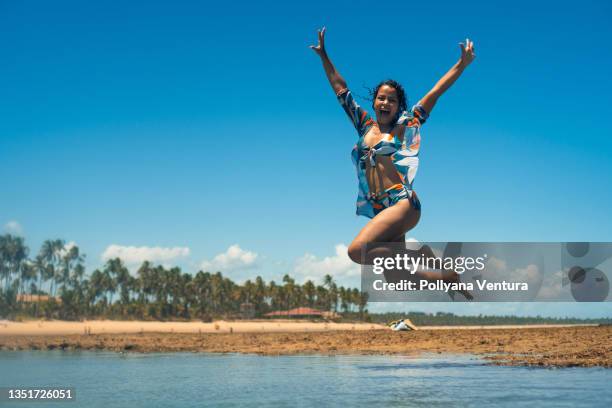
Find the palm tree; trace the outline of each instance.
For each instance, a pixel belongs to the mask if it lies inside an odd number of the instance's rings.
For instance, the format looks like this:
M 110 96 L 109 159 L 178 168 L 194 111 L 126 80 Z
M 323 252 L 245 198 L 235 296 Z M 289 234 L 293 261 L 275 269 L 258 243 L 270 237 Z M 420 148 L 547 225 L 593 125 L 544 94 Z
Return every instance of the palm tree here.
M 222 299 L 226 301 L 222 305 L 222 312 L 235 312 L 239 311 L 240 301 L 240 287 L 228 278 L 224 278 L 223 281 L 224 293 L 227 295 Z
M 220 309 L 222 302 L 226 295 L 225 290 L 223 286 L 223 278 L 220 272 L 216 272 L 216 273 L 212 275 L 211 282 L 211 293 L 212 309 L 213 313 L 217 313 Z
M 114 289 L 119 289 L 120 293 L 120 301 L 122 305 L 126 305 L 129 303 L 130 285 L 130 275 L 128 270 L 123 263 L 120 258 L 115 258 L 107 261 L 105 271 L 108 270 L 109 276 L 113 279 Z M 114 294 L 114 290 L 112 291 Z
M 351 292 L 351 298 L 350 296 L 351 302 L 351 304 L 357 306 L 360 304 L 361 300 L 361 294 L 358 288 L 353 288 Z
M 37 294 L 42 294 L 42 288 L 43 282 L 46 276 L 47 276 L 46 271 L 46 265 L 44 259 L 39 255 L 34 259 L 33 266 L 36 270 L 36 276 L 38 277 Z M 35 317 L 39 317 L 39 308 L 40 302 L 36 302 L 35 311 Z
M 21 271 L 19 277 L 21 289 L 21 294 L 25 295 L 28 284 L 29 283 L 36 280 L 37 270 L 34 263 L 26 259 L 23 263 L 21 267 Z M 36 286 L 33 282 L 30 286 L 30 294 L 32 294 L 32 287 L 33 285 L 35 290 Z
M 159 265 L 155 267 L 154 266 L 152 279 L 153 283 L 153 287 L 155 292 L 155 297 L 156 303 L 160 306 L 167 302 L 167 294 L 166 289 L 167 283 L 166 272 L 163 266 Z
M 85 273 L 85 268 L 83 264 L 79 263 L 79 264 L 75 265 L 73 269 L 72 268 L 72 273 L 70 277 L 70 283 L 72 286 L 76 286 L 82 284 Z
M 37 292 L 40 294 L 42 290 L 42 286 L 45 278 L 47 276 L 46 269 L 46 265 L 44 260 L 40 255 L 37 255 L 33 262 L 34 269 L 35 267 L 36 269 L 36 274 L 38 278 Z
M 265 304 L 266 288 L 265 282 L 261 276 L 257 276 L 255 280 L 255 284 L 254 295 L 253 301 L 256 313 L 260 315 L 265 311 L 265 307 L 266 303 Z
M 331 305 L 333 309 L 334 312 L 337 312 L 338 303 L 339 299 L 338 300 L 339 295 L 338 290 L 336 283 L 332 283 L 330 290 Z
M 350 302 L 347 295 L 347 290 L 342 285 L 339 289 L 339 293 L 341 304 L 341 309 L 344 313 L 348 312 L 348 306 Z
M 316 302 L 317 308 L 319 308 L 325 310 L 330 310 L 330 307 L 329 294 L 327 290 L 324 286 L 318 285 L 317 285 L 315 291 L 316 289 Z
M 310 280 L 308 280 L 304 283 L 303 288 L 303 292 L 305 296 L 307 303 L 309 307 L 313 307 L 314 305 L 316 293 L 316 289 L 314 283 Z
M 167 292 L 171 297 L 172 301 L 170 305 L 169 313 L 176 317 L 178 305 L 180 304 L 182 288 L 181 285 L 182 284 L 181 277 L 181 270 L 177 267 L 172 267 L 167 273 L 167 283 L 166 288 Z
M 324 282 L 323 286 L 325 286 L 328 290 L 328 300 L 326 303 L 326 310 L 330 310 L 333 306 L 334 311 L 338 310 L 337 309 L 338 299 L 338 292 L 336 283 L 333 280 L 332 276 L 327 273 L 324 277 Z
M 65 247 L 65 241 L 60 239 L 48 240 L 44 241 L 39 254 L 45 266 L 43 280 L 51 280 L 50 284 L 49 293 L 51 296 L 55 296 L 55 282 L 61 280 L 60 275 L 60 265 L 61 255 Z
M 190 308 L 195 302 L 195 292 L 196 294 L 195 283 L 191 274 L 185 273 L 181 275 L 181 281 L 180 285 L 181 289 L 182 309 L 182 314 L 184 318 L 189 318 L 191 314 L 190 312 Z
M 6 293 L 10 288 L 13 274 L 20 278 L 26 260 L 28 256 L 29 248 L 25 245 L 23 237 L 14 236 L 10 234 L 0 236 L 0 272 L 5 281 L 4 288 Z
M 266 290 L 267 294 L 266 297 L 272 310 L 280 309 L 280 287 L 271 279 Z
M 289 309 L 296 305 L 296 300 L 297 295 L 296 290 L 295 280 L 287 274 L 283 275 L 283 283 L 285 284 L 283 288 L 286 297 L 285 302 L 286 300 L 286 308 Z
M 105 267 L 102 272 L 102 278 L 101 283 L 102 291 L 106 293 L 106 303 L 110 309 L 110 307 L 112 304 L 112 299 L 113 295 L 116 291 L 117 286 L 114 277 L 113 279 L 113 274 L 109 264 L 107 263 Z
M 73 288 L 74 294 L 73 300 L 75 305 L 75 317 L 80 317 L 87 308 L 88 304 L 86 295 L 87 293 L 87 283 L 84 279 L 85 272 L 85 268 L 83 264 L 79 263 L 80 264 L 75 265 L 72 271 L 70 278 L 70 286 Z
M 0 278 L 4 281 L 3 288 L 6 292 L 8 290 L 9 282 L 11 278 L 10 274 L 9 261 L 10 256 L 9 251 L 9 241 L 13 238 L 8 234 L 6 235 L 0 235 Z
M 358 301 L 358 305 L 360 317 L 363 320 L 365 310 L 368 300 L 369 296 L 367 292 L 360 292 L 359 298 Z
M 88 296 L 91 301 L 92 306 L 93 306 L 97 298 L 101 296 L 104 291 L 105 293 L 105 278 L 104 273 L 97 269 L 91 274 L 89 285 L 89 296 Z
M 138 279 L 138 283 L 139 299 L 140 303 L 144 305 L 150 300 L 150 296 L 154 293 L 153 289 L 152 274 L 152 269 L 149 261 L 144 261 L 140 267 L 137 272 Z
M 195 292 L 194 297 L 197 307 L 197 314 L 202 318 L 210 315 L 211 309 L 211 274 L 208 272 L 199 271 L 196 275 L 194 279 Z
M 255 294 L 255 286 L 251 280 L 246 280 L 243 285 L 242 290 L 241 302 L 251 303 L 251 300 L 254 298 Z
M 73 245 L 69 247 L 63 246 L 59 253 L 60 257 L 59 261 L 60 263 L 60 269 L 59 280 L 62 284 L 61 291 L 65 290 L 66 286 L 71 284 L 71 279 L 73 278 L 74 270 L 78 265 L 82 265 L 84 258 L 80 253 L 78 246 Z

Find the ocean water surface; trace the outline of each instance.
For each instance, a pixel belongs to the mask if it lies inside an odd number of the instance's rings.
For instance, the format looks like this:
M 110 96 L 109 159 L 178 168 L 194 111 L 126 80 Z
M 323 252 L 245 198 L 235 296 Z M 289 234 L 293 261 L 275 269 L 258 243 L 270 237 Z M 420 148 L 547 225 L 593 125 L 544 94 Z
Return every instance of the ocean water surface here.
M 486 406 L 573 407 L 577 406 L 612 407 L 612 370 L 600 368 L 575 368 L 553 369 L 489 366 L 485 361 L 474 356 L 458 355 L 383 356 L 283 356 L 277 357 L 235 354 L 158 353 L 150 354 L 99 352 L 27 351 L 2 351 L 0 355 L 0 387 L 72 387 L 77 398 L 74 402 L 18 403 L 0 402 L 1 406 L 30 407 L 54 406 L 79 407 L 231 407 L 254 406 L 287 407 L 333 406 L 394 407 L 477 407 Z

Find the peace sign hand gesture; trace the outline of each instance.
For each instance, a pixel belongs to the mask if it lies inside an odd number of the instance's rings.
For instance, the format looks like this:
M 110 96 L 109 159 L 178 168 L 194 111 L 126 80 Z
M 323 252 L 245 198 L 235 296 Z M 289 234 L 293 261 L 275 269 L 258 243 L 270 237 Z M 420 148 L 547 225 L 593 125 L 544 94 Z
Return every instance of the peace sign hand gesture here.
M 465 43 L 459 43 L 461 50 L 461 56 L 460 60 L 463 65 L 466 66 L 470 64 L 475 58 L 476 56 L 474 52 L 474 45 L 473 41 L 469 40 L 467 37 Z

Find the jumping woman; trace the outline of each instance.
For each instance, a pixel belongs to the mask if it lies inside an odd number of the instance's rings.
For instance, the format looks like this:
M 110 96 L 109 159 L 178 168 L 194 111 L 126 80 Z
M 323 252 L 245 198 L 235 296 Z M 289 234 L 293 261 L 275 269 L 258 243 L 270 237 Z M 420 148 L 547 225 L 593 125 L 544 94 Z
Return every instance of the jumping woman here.
M 372 218 L 349 245 L 348 254 L 353 261 L 360 264 L 372 264 L 374 258 L 392 256 L 398 252 L 391 249 L 388 243 L 405 243 L 405 233 L 415 227 L 421 217 L 421 206 L 418 197 L 412 187 L 419 163 L 418 155 L 421 141 L 420 130 L 432 111 L 438 99 L 457 79 L 475 58 L 473 42 L 466 38 L 466 43 L 460 43 L 461 58 L 412 109 L 407 110 L 407 99 L 403 87 L 395 80 L 386 80 L 378 84 L 372 92 L 375 120 L 361 107 L 357 104 L 345 81 L 335 68 L 328 56 L 325 47 L 325 28 L 318 31 L 318 45 L 309 47 L 320 57 L 328 79 L 341 105 L 350 118 L 358 133 L 358 140 L 352 151 L 352 158 L 357 170 L 359 189 L 357 201 L 357 214 Z M 458 283 L 458 275 L 453 271 L 418 271 L 416 276 L 432 281 L 441 280 Z M 423 246 L 418 253 L 430 257 L 435 257 L 428 246 Z M 467 299 L 472 299 L 471 294 L 461 291 Z

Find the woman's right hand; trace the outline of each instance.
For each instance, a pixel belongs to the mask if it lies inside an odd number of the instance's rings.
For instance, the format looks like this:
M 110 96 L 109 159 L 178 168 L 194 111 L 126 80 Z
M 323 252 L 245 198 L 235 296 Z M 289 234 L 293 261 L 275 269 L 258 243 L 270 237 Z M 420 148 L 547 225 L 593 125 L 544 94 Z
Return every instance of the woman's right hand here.
M 319 56 L 319 57 L 323 57 L 325 54 L 325 48 L 324 37 L 326 29 L 324 26 L 321 30 L 318 30 L 318 45 L 314 46 L 315 45 L 310 45 L 310 48 L 314 50 Z
M 324 39 L 326 28 L 324 27 L 320 30 L 318 30 L 318 43 L 316 46 L 312 45 L 310 47 L 320 58 L 327 77 L 331 86 L 336 94 L 347 88 L 346 82 L 342 77 L 336 70 L 328 56 L 326 52 L 325 47 Z
M 459 43 L 461 50 L 461 54 L 460 61 L 463 66 L 466 67 L 476 58 L 473 42 L 467 38 L 466 39 L 465 43 Z

